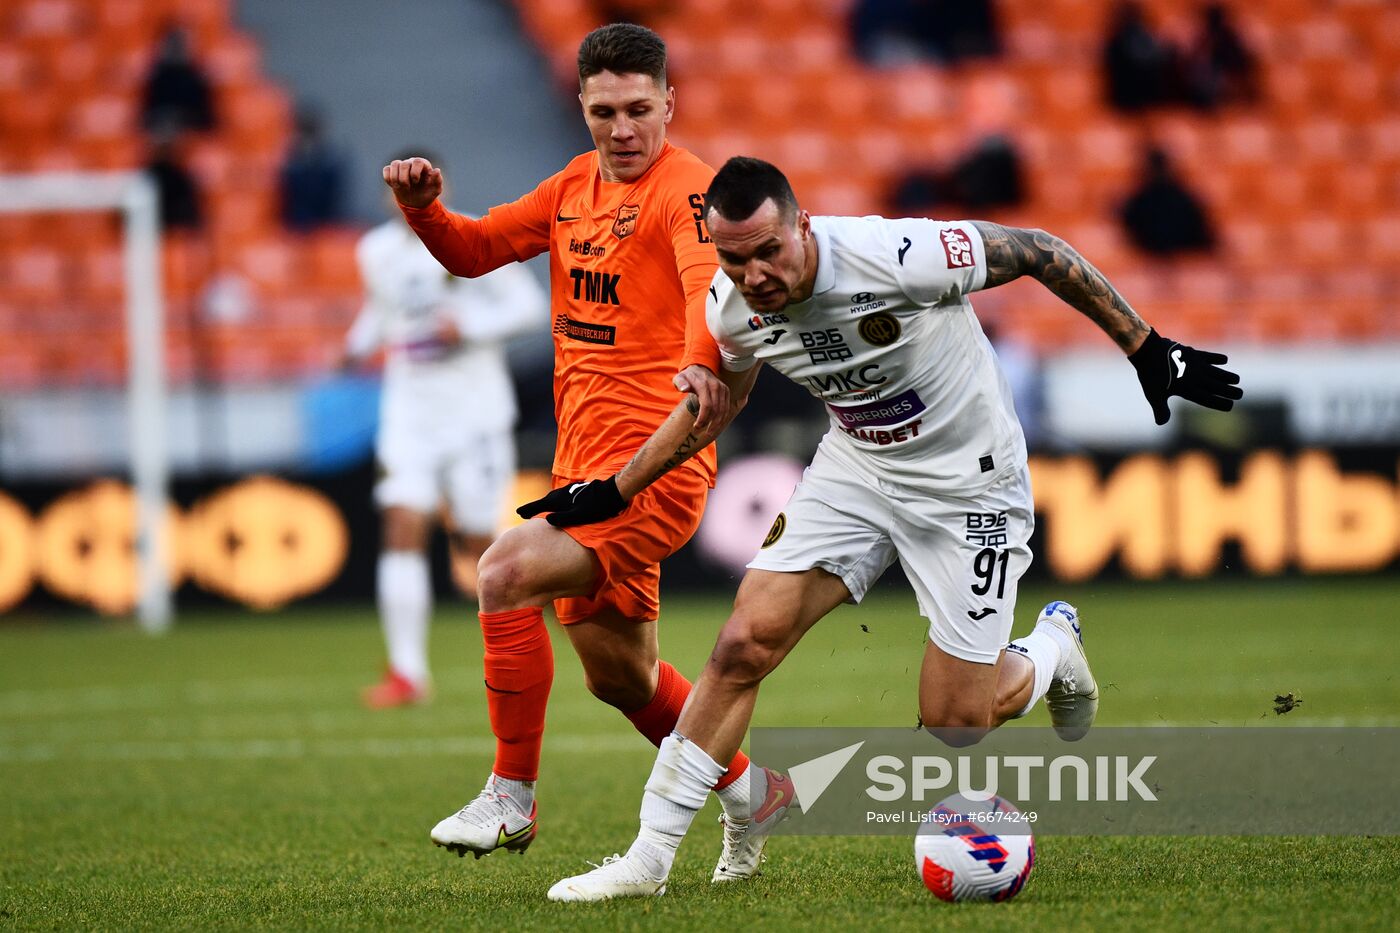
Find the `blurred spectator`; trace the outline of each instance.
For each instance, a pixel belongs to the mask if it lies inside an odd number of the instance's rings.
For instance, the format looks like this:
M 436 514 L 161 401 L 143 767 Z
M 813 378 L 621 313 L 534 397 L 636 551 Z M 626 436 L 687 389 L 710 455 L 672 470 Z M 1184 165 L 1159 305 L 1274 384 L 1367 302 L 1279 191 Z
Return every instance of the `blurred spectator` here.
M 141 124 L 148 132 L 161 132 L 167 130 L 209 130 L 216 124 L 209 80 L 190 56 L 188 38 L 184 28 L 171 25 L 163 33 L 157 54 L 146 80 L 141 111 Z
M 966 58 L 994 56 L 1001 50 L 995 15 L 990 0 L 858 0 L 852 11 L 849 26 L 856 54 L 867 63 L 878 66 L 892 66 L 920 60 L 953 63 Z
M 1139 249 L 1158 256 L 1170 256 L 1187 252 L 1209 251 L 1214 248 L 1216 240 L 1213 228 L 1202 203 L 1176 174 L 1165 152 L 1158 147 L 1150 147 L 1145 153 L 1143 175 L 1138 187 L 1125 201 L 1121 210 L 1121 218 L 1130 241 Z
M 159 195 L 160 222 L 166 230 L 182 229 L 197 230 L 203 226 L 203 216 L 201 196 L 195 179 L 182 163 L 177 140 L 173 131 L 166 130 L 157 134 L 152 143 L 151 157 L 145 169 L 155 181 Z
M 1104 42 L 1102 57 L 1109 101 L 1116 109 L 1132 112 L 1170 103 L 1175 96 L 1178 55 L 1170 43 L 1154 34 L 1139 4 L 1133 0 L 1124 0 L 1114 9 L 1109 33 Z
M 992 133 L 983 137 L 966 153 L 945 170 L 934 167 L 911 170 L 897 180 L 890 201 L 896 214 L 906 216 L 930 216 L 945 208 L 978 210 L 1019 205 L 1025 200 L 1021 157 L 1010 138 L 1000 133 Z
M 1016 206 L 1025 200 L 1021 159 L 1011 139 L 1003 134 L 993 134 L 984 137 L 967 153 L 954 164 L 951 174 L 953 195 L 956 203 L 965 208 L 974 209 Z
M 937 213 L 940 207 L 951 203 L 949 173 L 937 167 L 921 167 L 908 170 L 897 178 L 888 199 L 891 207 L 891 216 L 931 216 Z
M 304 108 L 297 116 L 294 135 L 288 156 L 282 167 L 280 178 L 281 216 L 285 227 L 298 231 L 308 231 L 343 220 L 344 167 L 341 156 L 326 139 L 320 114 Z
M 595 6 L 598 19 L 603 22 L 617 22 L 632 23 L 650 27 L 672 14 L 676 8 L 676 0 L 603 0 Z
M 1259 97 L 1256 59 L 1238 30 L 1227 7 L 1222 3 L 1211 3 L 1203 9 L 1198 32 L 1187 48 L 1184 66 L 1184 89 L 1188 102 L 1203 109 L 1212 109 L 1223 104 L 1252 102 Z

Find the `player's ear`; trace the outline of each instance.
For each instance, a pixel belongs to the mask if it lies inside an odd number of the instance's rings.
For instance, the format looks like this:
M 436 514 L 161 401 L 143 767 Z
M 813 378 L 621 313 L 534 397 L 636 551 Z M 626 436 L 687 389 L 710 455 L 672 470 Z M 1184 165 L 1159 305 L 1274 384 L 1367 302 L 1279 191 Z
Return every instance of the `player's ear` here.
M 668 87 L 666 91 L 665 106 L 663 121 L 664 124 L 669 124 L 674 116 L 675 100 L 675 91 L 674 87 Z
M 810 213 L 804 209 L 798 211 L 797 222 L 797 227 L 799 232 L 800 238 L 805 241 L 811 234 L 811 220 Z

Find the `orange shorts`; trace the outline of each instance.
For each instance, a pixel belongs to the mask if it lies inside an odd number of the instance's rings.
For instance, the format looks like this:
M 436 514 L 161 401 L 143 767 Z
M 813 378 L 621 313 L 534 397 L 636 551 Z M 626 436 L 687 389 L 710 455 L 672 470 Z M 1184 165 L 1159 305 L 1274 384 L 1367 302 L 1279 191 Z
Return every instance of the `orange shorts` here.
M 554 600 L 555 613 L 560 623 L 566 625 L 582 621 L 606 609 L 613 609 L 624 617 L 640 621 L 656 620 L 659 610 L 660 562 L 681 548 L 697 530 L 708 494 L 708 483 L 703 475 L 692 469 L 674 469 L 637 495 L 623 513 L 607 521 L 562 529 L 595 555 L 601 568 L 596 590 L 589 597 L 570 597 Z M 580 480 L 554 476 L 554 488 Z

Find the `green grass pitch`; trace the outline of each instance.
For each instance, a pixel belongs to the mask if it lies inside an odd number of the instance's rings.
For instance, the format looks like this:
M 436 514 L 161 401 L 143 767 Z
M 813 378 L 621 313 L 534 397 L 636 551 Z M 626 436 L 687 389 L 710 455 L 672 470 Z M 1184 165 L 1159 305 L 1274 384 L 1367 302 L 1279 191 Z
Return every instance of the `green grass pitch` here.
M 527 854 L 460 860 L 428 843 L 429 826 L 475 794 L 491 762 L 475 622 L 462 604 L 438 612 L 433 636 L 438 695 L 426 708 L 373 713 L 358 708 L 355 690 L 377 673 L 381 648 L 373 614 L 367 607 L 300 609 L 254 617 L 234 610 L 187 614 L 170 636 L 150 640 L 129 627 L 75 619 L 0 618 L 0 928 L 641 929 L 847 928 L 968 929 L 1393 929 L 1400 912 L 1400 838 L 1038 838 L 1038 864 L 1022 896 L 1006 905 L 945 905 L 921 889 L 906 838 L 779 838 L 763 875 L 753 883 L 717 888 L 707 881 L 720 841 L 713 800 L 681 853 L 668 895 L 658 900 L 578 906 L 547 903 L 548 885 L 629 844 L 652 751 L 619 715 L 585 694 L 577 662 L 562 638 L 556 638 L 557 668 L 540 789 L 541 835 Z M 1103 693 L 1101 724 L 1400 725 L 1400 580 L 1117 584 L 1023 590 L 1017 633 L 1025 632 L 1038 605 L 1055 596 L 1078 603 Z M 757 725 L 911 725 L 923 628 L 907 589 L 885 587 L 860 607 L 844 607 L 817 627 L 762 690 Z M 727 611 L 729 592 L 710 599 L 671 598 L 662 609 L 662 653 L 690 677 L 696 674 Z M 1301 694 L 1304 705 L 1284 718 L 1270 711 L 1276 692 Z

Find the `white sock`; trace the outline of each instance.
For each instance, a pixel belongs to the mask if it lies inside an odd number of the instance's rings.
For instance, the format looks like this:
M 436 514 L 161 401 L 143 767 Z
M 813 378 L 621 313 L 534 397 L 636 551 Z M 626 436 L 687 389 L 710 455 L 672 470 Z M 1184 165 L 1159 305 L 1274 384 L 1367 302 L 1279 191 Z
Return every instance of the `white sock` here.
M 1032 632 L 1043 632 L 1053 638 L 1059 649 L 1060 665 L 1064 666 L 1072 658 L 1075 648 L 1071 636 L 1058 626 L 1047 622 L 1038 622 Z M 1056 668 L 1055 677 L 1061 676 L 1061 672 Z
M 749 762 L 740 776 L 723 788 L 717 789 L 716 793 L 727 818 L 732 821 L 747 821 L 751 819 L 755 796 L 760 800 L 767 794 L 766 779 L 761 770 L 754 768 Z M 755 787 L 755 783 L 763 785 Z
M 1037 625 L 1031 634 L 1012 641 L 1006 648 L 1030 660 L 1033 666 L 1033 679 L 1031 695 L 1026 705 L 1013 719 L 1027 715 L 1048 690 L 1062 655 L 1059 641 L 1045 628 L 1055 631 L 1054 625 Z
M 377 595 L 382 627 L 385 637 L 390 667 L 396 672 L 419 686 L 426 686 L 429 677 L 428 658 L 428 631 L 432 597 L 428 562 L 424 554 L 413 551 L 384 551 L 379 557 L 377 569 Z
M 697 746 L 673 731 L 661 744 L 653 770 L 647 782 L 641 807 L 641 832 L 633 847 L 656 863 L 661 870 L 668 872 L 682 839 L 713 788 L 726 770 Z
M 491 780 L 495 790 L 508 796 L 513 800 L 523 814 L 528 815 L 533 807 L 535 792 L 535 781 L 522 781 L 500 777 L 492 772 Z

